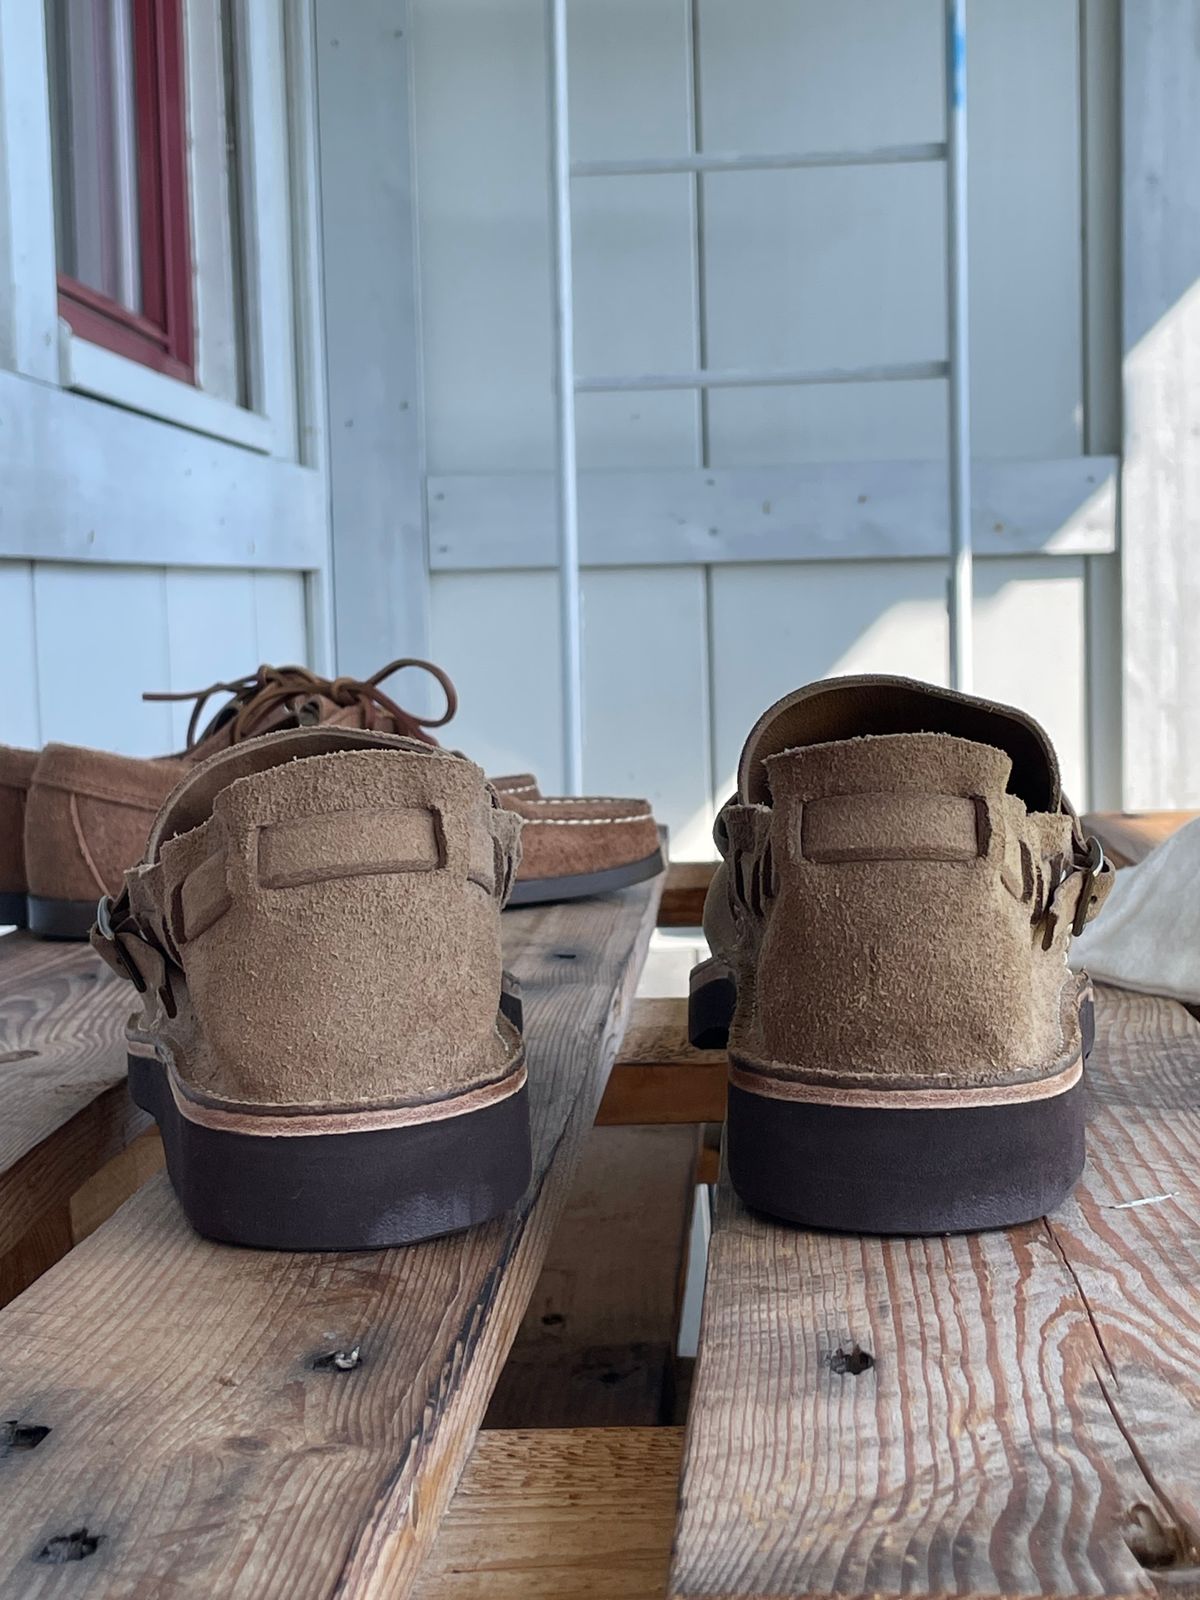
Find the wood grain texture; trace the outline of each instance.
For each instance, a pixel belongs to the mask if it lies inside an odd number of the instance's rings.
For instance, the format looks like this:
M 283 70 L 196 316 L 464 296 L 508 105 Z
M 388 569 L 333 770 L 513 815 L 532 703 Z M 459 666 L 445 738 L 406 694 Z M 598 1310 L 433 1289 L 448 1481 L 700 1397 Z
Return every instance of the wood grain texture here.
M 1107 855 L 1118 868 L 1136 864 L 1181 827 L 1200 816 L 1200 811 L 1175 811 L 1127 812 L 1099 812 L 1087 814 L 1080 818 L 1085 830 L 1098 838 Z
M 111 1217 L 140 1187 L 165 1168 L 165 1156 L 161 1137 L 157 1127 L 150 1127 L 83 1184 L 72 1196 L 69 1206 L 72 1243 L 80 1243 Z
M 86 945 L 49 943 L 18 932 L 0 939 L 0 1084 L 5 1112 L 0 1122 L 0 1254 L 4 1254 L 44 1214 L 65 1205 L 77 1188 L 149 1125 L 149 1119 L 129 1102 L 125 1087 L 126 1064 L 123 1031 L 130 1008 L 130 987 L 116 978 Z
M 28 1600 L 63 1594 L 64 1572 L 35 1560 L 48 1541 L 85 1527 L 103 1542 L 68 1571 L 72 1596 L 137 1597 L 394 1597 L 406 1593 L 446 1506 L 534 1284 L 615 1052 L 654 920 L 661 879 L 616 896 L 504 915 L 505 958 L 524 984 L 535 1173 L 523 1202 L 493 1224 L 409 1249 L 357 1254 L 271 1254 L 219 1246 L 200 1240 L 185 1223 L 164 1176 L 152 1180 L 109 1221 L 0 1315 L 0 1416 L 53 1430 L 35 1450 L 10 1453 L 0 1464 L 0 1595 Z M 345 1372 L 320 1359 L 358 1349 L 359 1363 Z
M 481 1433 L 414 1590 L 415 1600 L 598 1600 L 658 1600 L 664 1593 L 673 1526 L 683 1434 L 682 1427 L 543 1430 L 499 1430 Z
M 658 925 L 665 927 L 701 927 L 704 900 L 717 864 L 715 861 L 679 861 L 670 864 L 659 913 Z
M 674 1596 L 789 1595 L 1144 1595 L 1163 1577 L 1194 1592 L 1200 1566 L 1200 1194 L 1194 1154 L 1200 1140 L 1200 1027 L 1173 1003 L 1104 989 L 1098 998 L 1087 1172 L 1074 1197 L 1048 1220 L 1017 1229 L 962 1237 L 887 1240 L 814 1234 L 771 1224 L 744 1211 L 723 1179 L 714 1232 L 670 1590 Z
M 695 1189 L 699 1128 L 669 1127 L 594 1128 L 588 1136 L 568 1201 L 552 1240 L 537 1285 L 488 1410 L 485 1425 L 494 1428 L 563 1428 L 658 1425 L 674 1415 L 674 1359 Z
M 724 1121 L 727 1077 L 727 1059 L 724 1051 L 694 1049 L 687 1039 L 687 1000 L 677 998 L 639 998 L 635 1001 L 629 1027 L 611 1074 L 596 1119 L 598 1126 L 718 1122 Z

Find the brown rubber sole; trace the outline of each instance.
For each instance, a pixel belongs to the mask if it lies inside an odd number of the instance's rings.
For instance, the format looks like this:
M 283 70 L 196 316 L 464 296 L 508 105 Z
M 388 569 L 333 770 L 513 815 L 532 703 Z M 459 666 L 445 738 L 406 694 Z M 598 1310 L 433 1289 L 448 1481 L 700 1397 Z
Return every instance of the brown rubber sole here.
M 27 924 L 30 932 L 42 938 L 68 940 L 86 940 L 96 919 L 98 900 L 80 901 L 51 899 L 30 894 L 27 898 Z
M 731 1182 L 745 1205 L 778 1219 L 828 1231 L 886 1235 L 920 1235 L 978 1231 L 1031 1221 L 1058 1207 L 1078 1182 L 1085 1162 L 1086 1091 L 1081 1071 L 1096 1037 L 1091 987 L 1082 982 L 1078 999 L 1082 1058 L 1057 1079 L 1067 1087 L 1054 1094 L 1055 1084 L 1031 1084 L 989 1094 L 911 1095 L 815 1088 L 788 1090 L 732 1054 L 727 1116 L 726 1151 Z M 736 1000 L 736 985 L 730 968 L 714 957 L 693 969 L 689 992 L 689 1038 L 699 1048 L 726 1048 Z
M 27 897 L 24 891 L 2 891 L 0 895 L 0 926 L 13 926 L 21 929 L 27 925 Z
M 168 1067 L 151 1056 L 129 1055 L 129 1088 L 134 1101 L 153 1115 L 162 1134 L 170 1179 L 189 1222 L 202 1235 L 222 1242 L 259 1248 L 310 1251 L 376 1249 L 407 1244 L 456 1232 L 500 1215 L 522 1196 L 532 1175 L 528 1099 L 523 1066 L 502 1084 L 430 1106 L 288 1117 L 249 1111 L 232 1115 L 188 1098 Z
M 726 1148 L 732 1185 L 745 1204 L 768 1215 L 810 1228 L 877 1235 L 919 1235 L 968 1232 L 1009 1226 L 1038 1219 L 1061 1204 L 1081 1176 L 1085 1159 L 1085 1089 L 1082 1081 L 1051 1099 L 992 1106 L 897 1110 L 781 1101 L 729 1085 Z
M 594 872 L 542 878 L 518 879 L 513 886 L 508 903 L 509 907 L 560 902 L 617 891 L 654 877 L 665 868 L 661 850 L 656 850 L 653 854 L 638 861 Z

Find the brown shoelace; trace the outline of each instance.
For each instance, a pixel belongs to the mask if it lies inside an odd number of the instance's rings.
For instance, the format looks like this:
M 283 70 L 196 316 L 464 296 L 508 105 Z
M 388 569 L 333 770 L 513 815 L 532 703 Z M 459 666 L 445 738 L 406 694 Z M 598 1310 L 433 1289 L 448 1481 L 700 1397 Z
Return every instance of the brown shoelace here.
M 436 744 L 428 730 L 446 725 L 457 712 L 457 695 L 449 676 L 436 664 L 417 658 L 397 658 L 364 681 L 345 676 L 328 680 L 297 664 L 278 667 L 263 664 L 253 673 L 234 680 L 219 682 L 197 691 L 143 693 L 144 702 L 195 701 L 188 725 L 185 753 L 189 753 L 211 735 L 227 728 L 231 743 L 237 743 L 265 730 L 274 712 L 285 705 L 303 726 L 321 721 L 319 701 L 324 699 L 344 708 L 359 707 L 363 727 L 392 732 Z M 395 673 L 411 666 L 431 673 L 446 694 L 446 707 L 440 718 L 422 718 L 402 708 L 380 686 Z M 205 708 L 213 696 L 224 693 L 231 697 L 202 730 L 198 731 Z

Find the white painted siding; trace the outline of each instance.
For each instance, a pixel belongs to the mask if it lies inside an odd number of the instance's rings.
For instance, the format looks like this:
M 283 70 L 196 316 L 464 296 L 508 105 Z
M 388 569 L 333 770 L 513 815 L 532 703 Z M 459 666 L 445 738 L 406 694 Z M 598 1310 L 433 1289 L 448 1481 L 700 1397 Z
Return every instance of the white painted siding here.
M 577 360 L 581 373 L 739 365 L 795 366 L 936 358 L 945 354 L 942 172 L 938 167 L 721 174 L 704 179 L 701 214 L 689 176 L 581 180 L 574 184 Z M 870 669 L 945 679 L 944 562 L 870 560 L 593 569 L 584 576 L 586 787 L 650 793 L 673 829 L 676 855 L 707 854 L 710 812 L 726 793 L 750 721 L 773 697 L 816 675 Z M 414 0 L 414 111 L 428 474 L 546 471 L 553 463 L 542 20 L 540 0 Z M 1079 0 L 972 0 L 970 61 L 973 410 L 978 457 L 1060 460 L 1106 445 L 1085 413 L 1108 400 L 1117 376 L 1084 360 L 1106 302 L 1082 287 L 1106 278 L 1083 258 L 1084 155 Z M 943 136 L 939 0 L 698 0 L 698 131 L 703 149 L 761 151 L 936 140 Z M 580 461 L 582 468 L 762 467 L 813 462 L 936 459 L 945 449 L 945 387 L 940 383 L 783 390 L 581 396 Z M 550 571 L 434 572 L 432 643 L 463 691 L 457 739 L 494 769 L 533 765 L 550 785 L 559 780 L 556 624 Z M 1088 566 L 1077 555 L 990 558 L 977 564 L 977 688 L 1026 705 L 1048 723 L 1076 803 L 1089 803 L 1089 726 L 1104 721 L 1088 697 Z M 688 0 L 572 0 L 572 134 L 577 159 L 679 154 L 689 146 Z M 1091 12 L 1093 50 L 1116 15 L 1103 0 Z M 1095 210 L 1102 169 L 1093 164 L 1087 203 Z
M 10 688 L 0 709 L 0 742 L 35 747 L 52 739 L 143 756 L 159 755 L 181 747 L 191 706 L 145 704 L 140 697 L 143 690 L 189 690 L 252 670 L 262 661 L 303 661 L 309 656 L 304 577 L 298 573 L 0 562 L 0 676 Z

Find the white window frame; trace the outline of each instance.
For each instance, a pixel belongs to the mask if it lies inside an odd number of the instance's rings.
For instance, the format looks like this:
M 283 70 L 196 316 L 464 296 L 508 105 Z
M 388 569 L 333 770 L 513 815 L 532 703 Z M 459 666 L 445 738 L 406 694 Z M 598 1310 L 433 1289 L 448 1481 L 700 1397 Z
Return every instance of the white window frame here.
M 241 0 L 246 83 L 242 116 L 247 358 L 254 411 L 104 349 L 75 334 L 59 317 L 52 179 L 48 62 L 43 0 L 0 0 L 0 432 L 9 439 L 10 466 L 0 521 L 0 559 L 60 560 L 300 570 L 317 577 L 312 608 L 317 635 L 328 634 L 329 511 L 325 455 L 317 185 L 313 93 L 314 55 L 311 0 Z M 214 185 L 190 177 L 198 383 L 213 372 L 202 341 L 217 275 L 218 240 L 212 236 Z M 203 13 L 211 14 L 211 0 L 184 0 L 190 147 L 211 132 L 198 125 L 203 99 L 190 91 L 197 75 L 220 67 L 203 52 Z

